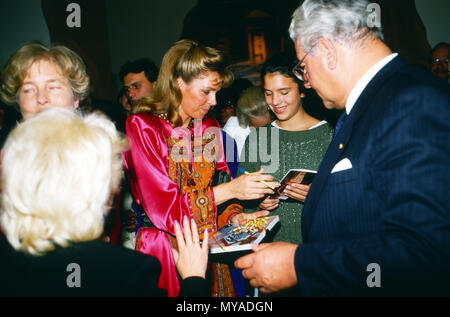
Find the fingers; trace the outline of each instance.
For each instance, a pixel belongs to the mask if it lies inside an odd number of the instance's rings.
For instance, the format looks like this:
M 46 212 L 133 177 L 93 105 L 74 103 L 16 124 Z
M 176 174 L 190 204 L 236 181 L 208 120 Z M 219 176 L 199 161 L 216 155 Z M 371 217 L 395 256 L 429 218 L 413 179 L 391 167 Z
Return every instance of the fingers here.
M 208 231 L 209 230 L 205 229 L 203 237 L 202 248 L 202 249 L 207 255 L 208 251 L 208 244 L 209 240 L 208 235 Z
M 270 246 L 272 244 L 268 243 L 264 243 L 260 244 L 253 244 L 252 246 L 252 250 L 256 252 L 257 251 L 259 251 L 265 249 L 265 248 Z
M 273 291 L 269 289 L 264 287 L 260 287 L 259 290 L 260 292 L 266 294 L 273 293 Z
M 263 197 L 265 195 L 270 195 L 275 193 L 275 191 L 273 188 L 279 187 L 279 183 L 275 182 L 265 182 L 255 181 L 251 181 L 245 185 L 244 188 L 246 189 L 246 193 L 250 195 L 261 195 L 259 198 Z
M 179 224 L 178 221 L 175 220 L 174 227 L 175 231 L 175 235 L 179 249 L 181 248 L 185 248 L 185 242 L 183 236 L 181 232 L 181 229 Z
M 290 183 L 286 188 L 283 193 L 288 196 L 297 200 L 303 201 L 305 200 L 309 190 L 309 186 L 294 183 Z
M 263 210 L 265 211 L 260 211 L 252 213 L 241 213 L 232 218 L 232 222 L 238 223 L 241 225 L 245 225 L 246 222 L 251 219 L 263 216 L 267 216 L 269 213 L 269 211 Z
M 264 169 L 260 169 L 259 171 L 252 173 L 242 175 L 233 180 L 235 182 L 234 191 L 234 197 L 241 200 L 250 200 L 259 199 L 265 196 L 265 195 L 274 194 L 274 189 L 280 185 L 278 182 L 273 181 L 273 175 L 260 174 Z
M 252 215 L 252 218 L 261 217 L 267 216 L 271 213 L 269 211 L 265 210 L 260 210 L 262 211 L 258 211 L 250 215 Z
M 264 210 L 272 210 L 278 207 L 279 203 L 279 201 L 278 199 L 266 198 L 259 204 L 259 207 Z
M 254 253 L 252 253 L 237 259 L 234 263 L 235 267 L 239 269 L 244 270 L 252 266 L 254 261 Z M 242 273 L 244 273 L 243 271 Z
M 245 225 L 245 223 L 249 220 L 254 218 L 267 216 L 271 213 L 267 210 L 262 210 L 260 211 L 255 212 L 251 213 L 240 213 L 236 215 L 235 215 L 229 220 L 234 223 L 238 223 L 241 225 Z
M 239 176 L 242 177 L 244 177 L 252 181 L 257 182 L 264 181 L 269 182 L 273 181 L 274 178 L 273 175 L 267 174 L 263 174 L 259 172 L 263 170 L 262 168 L 258 171 L 253 173 L 249 173 L 244 175 Z
M 262 210 L 260 211 L 259 211 L 251 213 L 242 213 L 243 220 L 247 221 L 248 220 L 259 217 L 263 217 L 269 215 L 270 213 L 270 212 L 266 210 Z
M 191 247 L 192 245 L 192 235 L 189 223 L 188 217 L 185 215 L 183 219 L 184 235 L 185 241 L 185 245 L 186 243 L 187 247 Z
M 189 226 L 189 221 L 187 216 L 184 216 L 183 221 L 184 237 L 181 231 L 181 228 L 177 220 L 174 224 L 176 238 L 179 248 L 189 248 L 193 246 L 200 246 L 200 240 L 196 223 L 194 219 L 192 218 Z M 202 245 L 207 251 L 208 243 L 208 232 L 209 231 L 205 230 Z
M 194 244 L 197 245 L 199 244 L 199 238 L 197 226 L 195 221 L 192 217 L 191 222 L 192 239 Z
M 260 205 L 258 206 L 262 209 L 271 211 L 277 208 L 278 206 L 279 205 L 267 206 Z
M 310 187 L 309 185 L 304 185 L 295 183 L 291 183 L 285 188 L 288 189 L 299 194 L 305 195 L 306 196 L 308 192 Z

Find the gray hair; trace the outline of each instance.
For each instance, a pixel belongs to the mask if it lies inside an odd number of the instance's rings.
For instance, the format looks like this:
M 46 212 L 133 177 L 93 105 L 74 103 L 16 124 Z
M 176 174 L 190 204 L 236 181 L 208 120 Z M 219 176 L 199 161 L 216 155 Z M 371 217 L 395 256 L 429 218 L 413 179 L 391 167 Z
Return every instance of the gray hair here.
M 305 0 L 303 4 L 297 8 L 293 15 L 289 30 L 290 36 L 293 41 L 298 38 L 300 46 L 306 51 L 310 51 L 318 42 L 319 38 L 327 38 L 333 41 L 343 43 L 352 43 L 365 37 L 370 34 L 382 40 L 384 39 L 381 24 L 375 25 L 370 23 L 371 17 L 374 13 L 370 10 L 370 2 L 367 0 Z M 364 29 L 365 31 L 357 37 L 354 36 Z
M 250 118 L 255 118 L 264 117 L 268 112 L 269 114 L 268 106 L 266 102 L 263 88 L 260 86 L 253 86 L 244 90 L 241 94 L 237 102 L 236 116 L 237 116 L 239 124 L 242 128 L 247 128 L 250 124 Z

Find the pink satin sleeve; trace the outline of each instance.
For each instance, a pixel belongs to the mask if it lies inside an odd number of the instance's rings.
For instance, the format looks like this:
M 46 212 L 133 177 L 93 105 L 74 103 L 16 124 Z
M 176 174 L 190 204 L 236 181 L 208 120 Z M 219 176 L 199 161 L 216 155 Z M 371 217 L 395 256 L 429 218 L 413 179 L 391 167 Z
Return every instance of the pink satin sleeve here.
M 189 216 L 188 195 L 181 193 L 176 183 L 171 180 L 168 174 L 167 168 L 168 164 L 168 151 L 164 136 L 164 129 L 166 128 L 156 117 L 145 115 L 133 115 L 128 118 L 126 124 L 126 133 L 128 137 L 130 145 L 129 151 L 123 154 L 126 169 L 130 178 L 131 189 L 133 196 L 138 204 L 142 206 L 150 220 L 156 228 L 174 235 L 174 221 L 177 220 L 181 225 L 184 215 Z
M 172 129 L 168 123 L 152 115 L 145 114 L 131 115 L 126 121 L 126 132 L 129 142 L 129 150 L 122 154 L 125 168 L 130 182 L 130 190 L 137 204 L 141 206 L 145 211 L 155 228 L 141 228 L 138 232 L 136 238 L 136 249 L 143 253 L 155 256 L 161 262 L 162 270 L 158 285 L 168 291 L 168 296 L 177 296 L 179 292 L 179 286 L 177 274 L 171 252 L 167 233 L 174 235 L 174 223 L 176 219 L 181 225 L 184 215 L 190 216 L 192 202 L 188 193 L 183 194 L 177 183 L 170 178 L 168 169 L 169 163 L 169 152 L 166 140 L 171 134 Z M 230 174 L 224 155 L 221 133 L 219 129 L 216 136 L 220 143 L 221 155 L 217 158 L 216 170 L 224 171 Z M 202 123 L 202 132 L 209 128 L 219 128 L 218 122 L 213 119 L 204 119 Z M 213 190 L 210 186 L 204 189 L 210 193 L 214 210 L 215 210 Z M 215 228 L 218 219 L 213 219 Z

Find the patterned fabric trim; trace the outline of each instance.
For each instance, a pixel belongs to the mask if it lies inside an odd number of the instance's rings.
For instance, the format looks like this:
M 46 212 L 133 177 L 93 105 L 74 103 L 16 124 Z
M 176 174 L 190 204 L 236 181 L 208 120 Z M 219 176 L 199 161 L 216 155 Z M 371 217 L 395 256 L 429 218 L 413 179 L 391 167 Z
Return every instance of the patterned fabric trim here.
M 241 213 L 244 211 L 242 206 L 238 204 L 232 204 L 228 206 L 227 207 L 223 212 L 218 218 L 218 226 L 219 230 L 221 228 L 230 221 L 230 218 L 234 215 Z

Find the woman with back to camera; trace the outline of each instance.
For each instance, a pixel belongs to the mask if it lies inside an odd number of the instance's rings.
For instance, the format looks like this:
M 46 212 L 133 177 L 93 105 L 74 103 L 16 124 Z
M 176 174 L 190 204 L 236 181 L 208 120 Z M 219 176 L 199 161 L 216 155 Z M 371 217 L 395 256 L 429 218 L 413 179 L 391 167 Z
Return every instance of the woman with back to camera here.
M 136 238 L 136 250 L 156 256 L 164 266 L 159 286 L 168 290 L 170 296 L 177 296 L 180 287 L 173 262 L 170 256 L 170 242 L 174 233 L 174 220 L 180 221 L 185 215 L 195 220 L 201 237 L 206 229 L 212 234 L 227 222 L 243 222 L 252 217 L 266 215 L 268 211 L 262 211 L 251 214 L 242 213 L 242 207 L 237 204 L 227 204 L 233 199 L 257 199 L 274 192 L 259 181 L 271 181 L 273 177 L 269 175 L 263 175 L 261 171 L 230 180 L 229 171 L 223 154 L 222 137 L 219 125 L 215 119 L 209 118 L 202 120 L 216 102 L 215 98 L 217 91 L 231 82 L 232 76 L 229 66 L 220 52 L 213 48 L 201 45 L 191 40 L 182 40 L 177 42 L 168 50 L 163 59 L 155 88 L 149 97 L 141 99 L 133 108 L 134 114 L 127 119 L 126 132 L 130 142 L 130 150 L 123 155 L 131 186 L 131 190 L 142 218 L 141 225 Z M 211 264 L 213 286 L 211 291 L 213 296 L 235 296 L 235 291 L 228 269 L 225 265 Z
M 82 116 L 69 109 L 54 107 L 40 112 L 19 124 L 9 135 L 2 152 L 2 205 L 0 215 L 0 224 L 5 237 L 0 239 L 1 268 L 0 273 L 0 296 L 150 296 L 164 296 L 168 293 L 157 286 L 161 268 L 157 259 L 119 246 L 106 243 L 99 239 L 103 233 L 105 217 L 109 210 L 113 195 L 118 189 L 123 174 L 121 154 L 127 144 L 115 128 L 114 124 L 103 115 L 93 114 Z M 183 239 L 178 223 L 175 227 L 179 251 L 173 250 L 176 265 L 183 280 L 182 295 L 187 296 L 205 295 L 208 289 L 204 278 L 207 264 L 207 241 L 201 248 L 195 223 L 192 224 L 192 235 L 187 218 L 182 222 L 186 232 Z

